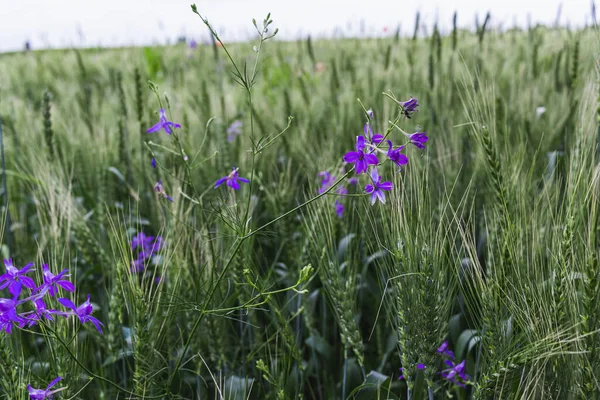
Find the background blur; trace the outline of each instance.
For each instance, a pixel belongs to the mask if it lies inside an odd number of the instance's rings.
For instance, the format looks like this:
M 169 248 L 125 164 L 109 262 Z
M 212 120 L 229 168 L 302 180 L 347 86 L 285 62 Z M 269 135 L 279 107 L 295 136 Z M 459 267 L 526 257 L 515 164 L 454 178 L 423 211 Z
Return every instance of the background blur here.
M 403 34 L 412 34 L 416 12 L 420 10 L 424 28 L 438 21 L 443 34 L 449 30 L 454 10 L 460 11 L 459 26 L 473 28 L 475 15 L 482 21 L 487 11 L 491 12 L 493 26 L 511 27 L 515 25 L 526 27 L 528 22 L 552 25 L 558 21 L 561 25 L 582 26 L 591 21 L 591 2 L 587 0 L 570 0 L 564 3 L 557 0 L 456 0 L 452 1 L 434 0 L 407 1 L 371 0 L 367 2 L 354 0 L 305 0 L 301 1 L 269 0 L 197 0 L 198 8 L 217 28 L 225 41 L 245 40 L 254 33 L 249 15 L 260 21 L 270 11 L 276 27 L 280 27 L 279 40 L 288 40 L 307 36 L 374 36 L 393 35 L 399 25 Z M 69 0 L 0 0 L 0 52 L 20 50 L 28 40 L 32 49 L 66 47 L 119 46 L 159 44 L 173 43 L 182 36 L 199 40 L 208 40 L 207 32 L 200 20 L 190 10 L 191 0 L 115 0 L 93 1 Z

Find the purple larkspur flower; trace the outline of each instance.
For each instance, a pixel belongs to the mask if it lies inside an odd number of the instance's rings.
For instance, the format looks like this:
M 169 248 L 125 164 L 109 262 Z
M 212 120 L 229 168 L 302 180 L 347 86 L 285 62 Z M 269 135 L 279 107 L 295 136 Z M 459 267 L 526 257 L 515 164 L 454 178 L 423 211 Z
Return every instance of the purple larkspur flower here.
M 452 383 L 464 388 L 465 387 L 464 383 L 471 377 L 465 373 L 466 360 L 463 360 L 460 364 L 455 364 L 450 360 L 445 360 L 445 362 L 450 368 L 446 369 L 441 372 L 442 377 Z
M 374 113 L 372 109 L 368 109 L 370 110 L 367 110 L 367 114 L 369 118 L 369 119 L 373 119 L 374 117 Z
M 75 292 L 75 286 L 70 281 L 62 278 L 70 276 L 68 273 L 68 269 L 65 269 L 56 275 L 50 272 L 48 264 L 42 264 L 43 275 L 43 279 L 44 283 L 38 287 L 36 291 L 43 295 L 47 292 L 53 297 L 58 293 L 58 289 L 61 288 L 69 292 Z
M 323 171 L 318 173 L 318 176 L 322 178 L 321 185 L 321 186 L 318 191 L 319 194 L 321 194 L 328 190 L 332 185 L 335 181 L 335 176 L 331 175 L 331 173 L 327 171 Z
M 364 154 L 365 142 L 365 137 L 361 135 L 357 137 L 355 149 L 357 151 L 353 151 L 347 152 L 344 156 L 344 161 L 355 164 L 355 170 L 357 174 L 361 174 L 364 172 L 366 172 L 369 165 L 376 165 L 380 162 L 374 154 Z
M 30 400 L 41 400 L 52 399 L 52 395 L 64 389 L 49 390 L 58 383 L 61 379 L 63 378 L 59 376 L 49 383 L 46 389 L 34 389 L 30 384 L 26 385 L 30 396 Z
M 364 133 L 365 137 L 369 140 L 370 143 L 374 144 L 378 144 L 382 142 L 384 138 L 385 137 L 381 134 L 375 134 L 374 135 L 372 126 L 368 123 L 364 125 Z
M 12 329 L 15 324 L 23 325 L 28 321 L 23 318 L 17 314 L 16 308 L 19 303 L 20 302 L 16 302 L 16 297 L 12 299 L 4 298 L 0 298 L 0 332 L 4 331 L 8 334 L 12 334 Z
M 4 262 L 6 269 L 6 273 L 0 276 L 0 289 L 8 288 L 10 293 L 14 296 L 18 296 L 23 285 L 31 290 L 35 290 L 36 286 L 34 280 L 26 275 L 34 265 L 33 263 L 29 263 L 19 270 L 13 264 L 12 257 L 7 260 L 5 258 Z
M 215 182 L 214 188 L 218 187 L 226 181 L 226 185 L 235 190 L 239 190 L 240 186 L 238 182 L 239 181 L 246 183 L 250 183 L 250 180 L 245 178 L 239 177 L 238 167 L 233 167 L 229 175 L 221 178 Z
M 78 306 L 77 306 L 70 300 L 66 298 L 57 299 L 63 306 L 72 310 L 71 314 L 77 316 L 82 324 L 83 324 L 89 321 L 93 324 L 100 333 L 102 333 L 102 328 L 100 327 L 104 325 L 99 320 L 92 316 L 93 308 L 90 301 L 90 297 L 89 293 L 85 302 Z
M 391 141 L 387 139 L 387 141 L 389 148 L 387 153 L 387 157 L 393 162 L 400 167 L 404 165 L 408 164 L 408 157 L 400 152 L 406 147 L 404 146 L 399 146 L 398 148 L 394 149 Z
M 242 123 L 243 122 L 239 120 L 235 120 L 227 129 L 227 133 L 228 135 L 227 140 L 228 142 L 232 142 L 237 136 L 241 134 Z
M 165 133 L 169 135 L 173 134 L 173 129 L 177 128 L 181 128 L 181 125 L 167 120 L 165 110 L 161 108 L 159 111 L 159 122 L 154 125 L 145 132 L 148 133 L 153 133 L 164 129 Z
M 397 101 L 398 104 L 402 107 L 402 111 L 404 115 L 408 118 L 411 118 L 412 114 L 418 111 L 416 107 L 419 107 L 418 100 L 412 97 L 408 100 L 403 102 Z
M 136 260 L 132 260 L 131 267 L 132 272 L 141 272 L 145 266 L 145 261 L 155 255 L 164 245 L 164 239 L 160 236 L 155 237 L 153 236 L 147 236 L 144 232 L 140 232 L 132 238 L 131 245 L 131 250 L 133 251 L 139 249 Z
M 393 184 L 390 182 L 381 182 L 381 177 L 380 177 L 376 168 L 372 168 L 370 175 L 373 184 L 367 184 L 365 187 L 365 193 L 371 194 L 371 204 L 374 205 L 378 198 L 381 203 L 385 204 L 386 199 L 383 190 L 389 191 L 393 188 Z
M 191 39 L 188 44 L 189 48 L 192 49 L 196 49 L 198 44 L 197 45 L 197 41 L 195 39 Z
M 422 370 L 426 368 L 425 364 L 419 363 L 415 365 L 418 370 Z M 402 380 L 404 379 L 404 375 L 403 374 L 399 376 L 398 380 Z M 399 369 L 402 373 L 403 369 L 403 368 L 399 368 Z
M 154 189 L 155 192 L 171 202 L 175 201 L 173 199 L 173 198 L 166 193 L 164 188 L 162 184 L 162 180 L 160 180 L 155 184 Z
M 425 149 L 425 145 L 423 144 L 428 141 L 428 137 L 425 132 L 416 132 L 412 134 L 406 134 L 407 138 L 409 139 L 411 144 L 415 145 L 417 148 L 421 149 Z
M 444 341 L 437 350 L 437 353 L 443 355 L 445 355 L 451 358 L 452 359 L 454 359 L 454 354 L 450 349 L 449 351 L 449 346 L 448 341 Z
M 358 183 L 358 179 L 355 177 L 351 177 L 353 178 L 348 179 L 348 184 L 353 185 L 359 184 Z
M 344 217 L 343 216 L 344 210 L 344 205 L 338 200 L 336 200 L 335 205 L 335 209 L 336 215 L 340 218 Z
M 152 158 L 151 163 L 152 168 L 156 168 L 157 166 L 157 164 L 155 158 Z

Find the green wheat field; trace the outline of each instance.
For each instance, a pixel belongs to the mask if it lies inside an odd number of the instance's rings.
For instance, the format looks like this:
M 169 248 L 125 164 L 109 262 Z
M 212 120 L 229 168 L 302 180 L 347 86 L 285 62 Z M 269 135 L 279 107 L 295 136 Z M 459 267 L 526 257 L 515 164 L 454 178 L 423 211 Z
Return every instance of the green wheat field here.
M 1 222 L 0 309 L 0 395 L 7 399 L 579 399 L 600 399 L 600 36 L 595 25 L 576 30 L 541 26 L 500 31 L 483 21 L 471 31 L 456 29 L 456 21 L 473 17 L 457 14 L 451 33 L 442 36 L 435 25 L 417 28 L 414 37 L 281 41 L 275 36 L 276 16 L 257 16 L 255 41 L 231 44 L 212 29 L 210 16 L 192 7 L 199 24 L 213 32 L 213 43 L 140 48 L 27 51 L 0 55 Z M 357 173 L 370 156 L 378 159 L 365 173 Z M 427 142 L 415 142 L 414 133 L 425 133 Z M 358 135 L 366 140 L 365 148 L 356 145 Z M 416 110 L 405 101 L 418 99 Z M 386 136 L 379 144 L 372 133 Z

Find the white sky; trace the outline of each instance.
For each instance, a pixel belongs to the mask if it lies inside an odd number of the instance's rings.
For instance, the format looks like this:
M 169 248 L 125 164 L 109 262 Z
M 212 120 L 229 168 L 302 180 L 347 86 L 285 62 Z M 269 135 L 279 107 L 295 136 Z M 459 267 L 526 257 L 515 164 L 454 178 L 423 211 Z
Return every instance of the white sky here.
M 364 21 L 365 33 L 372 35 L 383 35 L 384 27 L 389 27 L 388 34 L 392 34 L 399 23 L 404 34 L 412 32 L 416 11 L 420 9 L 422 21 L 429 26 L 437 19 L 446 31 L 450 26 L 453 12 L 457 9 L 459 25 L 470 28 L 474 26 L 475 14 L 482 21 L 487 11 L 491 11 L 493 24 L 526 26 L 528 14 L 534 23 L 554 24 L 560 3 L 563 3 L 560 21 L 562 25 L 580 26 L 591 20 L 591 0 L 358 0 L 196 0 L 197 8 L 218 30 L 224 41 L 243 40 L 253 32 L 252 17 L 261 22 L 267 12 L 271 12 L 275 27 L 280 27 L 280 39 L 290 39 L 302 35 L 332 35 L 336 31 L 346 36 L 358 36 L 361 32 L 361 21 Z M 0 52 L 21 49 L 28 39 L 34 49 L 46 47 L 142 45 L 146 44 L 172 42 L 181 35 L 203 39 L 208 35 L 202 21 L 189 9 L 194 0 L 0 0 Z

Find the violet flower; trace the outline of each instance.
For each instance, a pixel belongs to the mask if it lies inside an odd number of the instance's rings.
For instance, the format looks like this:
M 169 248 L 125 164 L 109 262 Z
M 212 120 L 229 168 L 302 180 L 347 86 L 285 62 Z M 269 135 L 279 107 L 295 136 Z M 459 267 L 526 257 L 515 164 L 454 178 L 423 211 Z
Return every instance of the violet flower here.
M 404 165 L 408 164 L 408 157 L 400 152 L 406 147 L 404 146 L 399 146 L 398 148 L 394 149 L 391 141 L 387 140 L 388 146 L 389 144 L 389 149 L 387 153 L 387 157 L 393 162 L 401 168 L 403 164 Z
M 425 132 L 416 132 L 412 134 L 406 134 L 406 135 L 410 141 L 410 143 L 414 145 L 418 148 L 421 149 L 425 149 L 425 145 L 423 144 L 428 141 L 428 137 Z
M 444 341 L 437 350 L 437 353 L 440 354 L 445 355 L 451 358 L 452 359 L 454 359 L 454 354 L 450 349 L 449 351 L 449 346 L 448 341 Z
M 373 119 L 374 117 L 374 113 L 372 109 L 368 109 L 370 110 L 367 110 L 367 114 L 369 118 L 369 119 Z
M 366 172 L 369 165 L 376 165 L 380 162 L 374 154 L 364 154 L 365 143 L 365 139 L 362 135 L 357 137 L 355 149 L 357 150 L 348 152 L 344 155 L 344 161 L 355 164 L 355 170 L 357 174 L 361 174 L 364 172 Z
M 181 125 L 167 120 L 165 110 L 161 108 L 159 111 L 159 122 L 154 125 L 145 132 L 148 133 L 153 133 L 164 129 L 166 134 L 171 135 L 174 128 L 181 128 Z
M 450 368 L 442 371 L 441 373 L 442 377 L 452 383 L 464 388 L 465 387 L 464 383 L 471 377 L 465 373 L 466 360 L 464 360 L 460 363 L 455 365 L 452 361 L 446 360 L 445 362 Z
M 371 125 L 368 123 L 364 125 L 364 132 L 366 139 L 367 137 L 371 144 L 378 144 L 382 142 L 384 138 L 385 137 L 381 134 L 373 134 L 373 130 Z
M 59 275 L 54 275 L 49 269 L 48 264 L 42 264 L 43 274 L 43 278 L 44 282 L 36 291 L 40 292 L 41 295 L 44 295 L 47 291 L 53 298 L 58 292 L 59 287 L 69 292 L 75 292 L 75 286 L 69 281 L 62 277 L 68 277 L 68 269 L 65 269 L 58 274 Z
M 398 104 L 402 107 L 402 111 L 405 116 L 410 119 L 413 113 L 418 112 L 417 107 L 419 107 L 418 100 L 412 97 L 408 100 L 403 102 L 397 101 Z
M 237 136 L 241 134 L 241 132 L 242 122 L 239 120 L 235 120 L 227 129 L 227 133 L 228 135 L 227 140 L 228 142 L 232 142 Z
M 26 275 L 34 264 L 33 263 L 29 263 L 19 270 L 13 266 L 12 257 L 7 260 L 5 258 L 4 262 L 6 269 L 6 273 L 0 276 L 0 290 L 8 287 L 10 293 L 14 296 L 19 296 L 21 289 L 21 284 L 26 287 L 32 290 L 36 290 L 36 286 L 34 280 Z
M 240 186 L 238 180 L 245 183 L 249 183 L 251 181 L 245 178 L 239 177 L 238 168 L 234 167 L 233 166 L 231 174 L 221 178 L 215 182 L 214 188 L 218 187 L 226 181 L 226 185 L 235 190 L 239 190 Z
M 154 167 L 154 170 L 157 166 L 157 164 L 155 158 L 152 158 L 151 163 L 153 169 Z
M 171 202 L 175 201 L 173 199 L 173 198 L 166 193 L 164 188 L 162 184 L 162 180 L 160 180 L 155 184 L 154 189 L 154 191 L 158 194 L 162 196 Z
M 318 191 L 319 195 L 323 193 L 329 189 L 335 181 L 335 176 L 331 175 L 332 174 L 327 171 L 323 171 L 318 173 L 318 176 L 323 178 L 321 182 L 321 186 Z
M 60 391 L 65 390 L 62 388 L 51 391 L 50 389 L 58 383 L 61 379 L 63 378 L 59 376 L 50 382 L 46 389 L 38 389 L 32 388 L 30 384 L 27 385 L 27 387 L 31 400 L 42 400 L 51 399 L 52 395 Z
M 24 324 L 28 321 L 21 317 L 17 314 L 16 307 L 19 303 L 17 302 L 15 297 L 14 299 L 0 298 L 0 332 L 4 331 L 8 334 L 12 334 L 12 328 L 14 324 Z
M 66 298 L 57 299 L 63 306 L 72 310 L 71 314 L 77 316 L 81 322 L 83 324 L 89 321 L 90 322 L 95 325 L 96 329 L 101 333 L 102 333 L 101 325 L 102 327 L 103 325 L 99 320 L 92 316 L 93 308 L 90 302 L 90 296 L 88 293 L 87 300 L 83 303 L 77 307 L 72 301 Z
M 393 184 L 390 182 L 381 182 L 381 177 L 380 177 L 376 168 L 372 168 L 370 176 L 373 184 L 367 184 L 365 187 L 365 193 L 371 194 L 371 205 L 374 205 L 378 198 L 382 204 L 385 204 L 386 199 L 383 190 L 389 191 L 393 188 Z
M 336 200 L 335 205 L 335 209 L 336 215 L 340 218 L 344 217 L 343 216 L 344 210 L 344 205 L 338 200 Z

